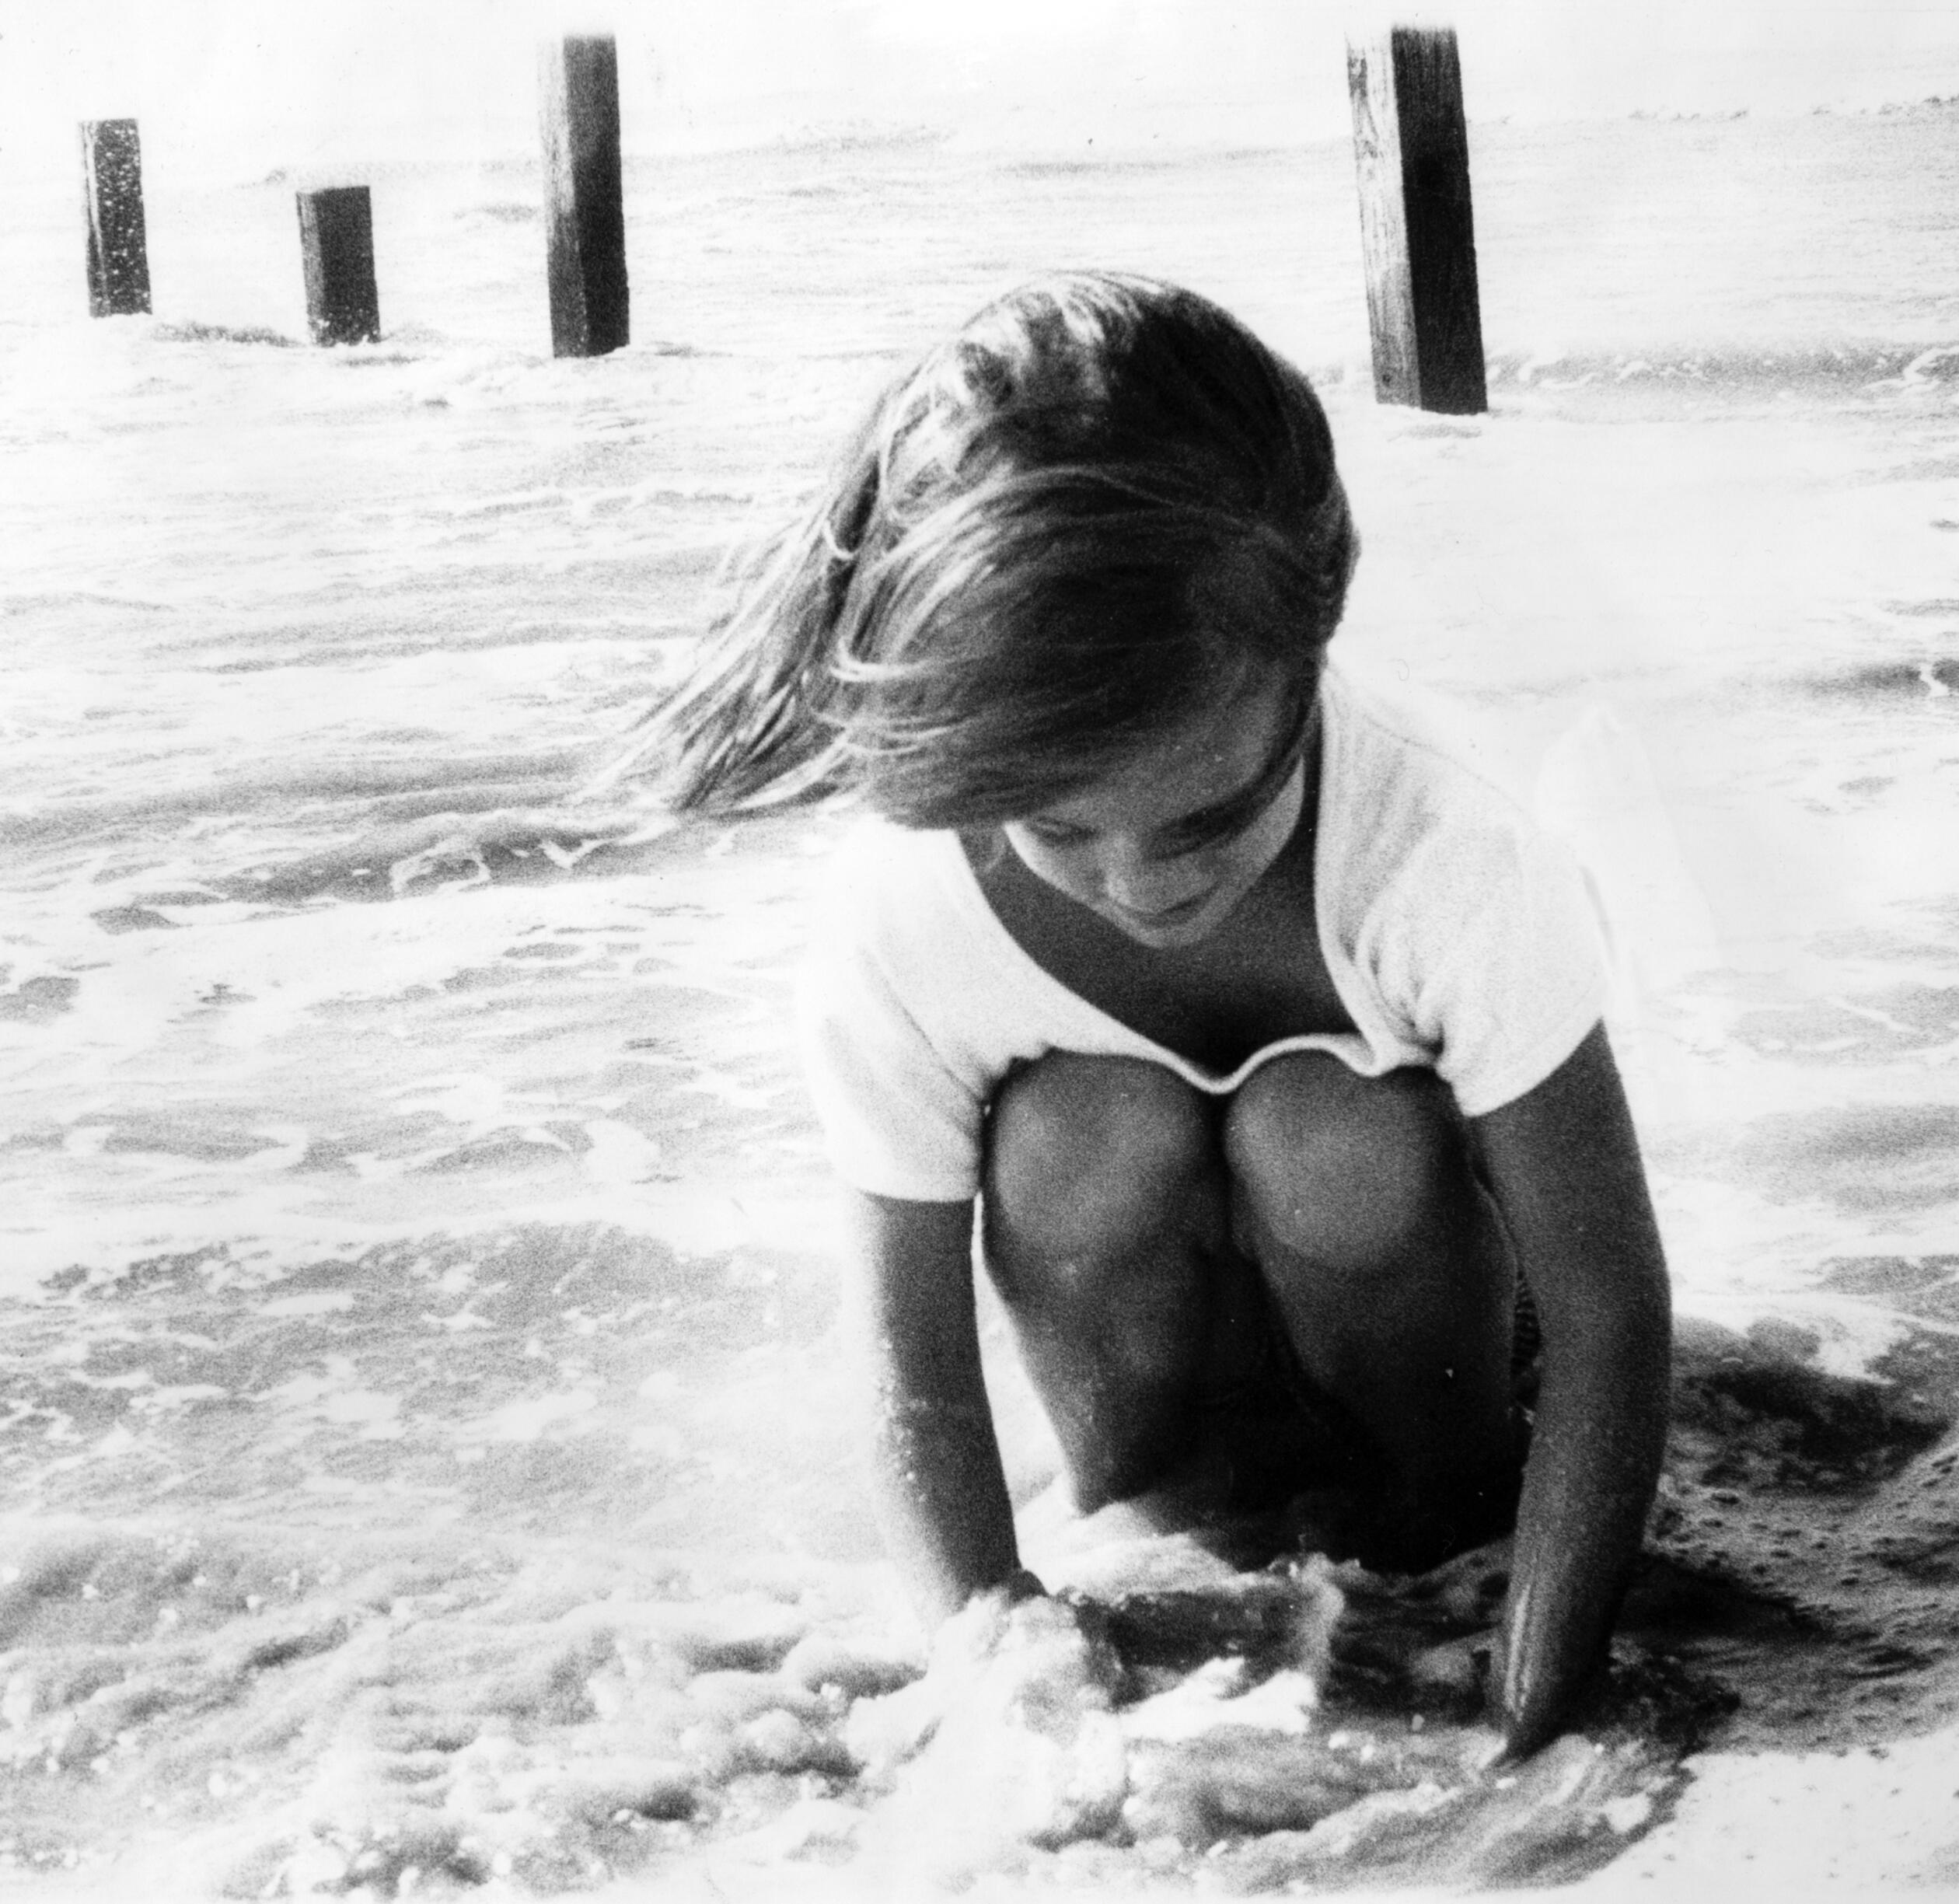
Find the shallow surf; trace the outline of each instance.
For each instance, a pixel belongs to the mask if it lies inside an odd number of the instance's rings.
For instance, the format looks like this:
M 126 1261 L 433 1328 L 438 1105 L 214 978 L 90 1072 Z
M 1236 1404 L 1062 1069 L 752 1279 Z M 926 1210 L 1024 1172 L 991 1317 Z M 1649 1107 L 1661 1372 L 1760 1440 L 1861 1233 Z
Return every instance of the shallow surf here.
M 650 342 L 590 365 L 548 361 L 519 172 L 410 168 L 376 183 L 386 341 L 345 352 L 299 350 L 286 186 L 157 183 L 155 321 L 79 316 L 71 203 L 21 211 L 21 295 L 0 327 L 10 391 L 0 763 L 0 1867 L 75 1895 L 544 1894 L 644 1885 L 676 1897 L 1095 1889 L 1641 1883 L 1950 1877 L 1938 1756 L 1954 1736 L 1951 1452 L 1959 1260 L 1959 919 L 1950 851 L 1959 739 L 1959 292 L 1950 225 L 1872 208 L 1951 163 L 1958 114 L 1929 108 L 1872 121 L 1489 130 L 1478 154 L 1495 408 L 1447 421 L 1371 405 L 1345 150 L 1039 170 L 905 147 L 680 162 L 644 171 L 631 239 Z M 1009 1673 L 927 1664 L 876 1554 L 846 1430 L 822 1163 L 787 1052 L 787 982 L 833 820 L 680 833 L 592 776 L 674 662 L 723 547 L 791 498 L 896 357 L 1007 279 L 1076 252 L 1092 229 L 1102 259 L 1190 279 L 1259 322 L 1322 379 L 1367 547 L 1343 644 L 1353 664 L 1468 706 L 1524 793 L 1586 854 L 1616 930 L 1612 1029 L 1632 1085 L 1684 1317 L 1669 1473 L 1605 1700 L 1580 1735 L 1515 1773 L 1489 1766 L 1475 1683 L 1506 1560 L 1499 1547 L 1425 1581 L 1379 1581 L 1294 1552 L 1241 1572 L 1181 1546 L 1099 1549 L 1105 1646 L 1049 1665 L 1065 1692 L 1035 1714 Z M 1053 1449 L 995 1326 L 988 1357 L 1017 1501 L 1053 1478 Z M 1652 249 L 1573 236 L 1561 183 L 1591 180 L 1662 208 Z

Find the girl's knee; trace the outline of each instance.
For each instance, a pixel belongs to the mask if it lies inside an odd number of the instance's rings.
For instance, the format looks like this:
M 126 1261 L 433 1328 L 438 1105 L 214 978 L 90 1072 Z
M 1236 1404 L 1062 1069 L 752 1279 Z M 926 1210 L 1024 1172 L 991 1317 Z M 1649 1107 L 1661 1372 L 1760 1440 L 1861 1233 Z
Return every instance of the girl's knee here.
M 1165 1067 L 1144 1061 L 1052 1053 L 1015 1071 L 997 1094 L 989 1116 L 985 1187 L 990 1218 L 1041 1237 L 1049 1248 L 1064 1252 L 1102 1239 L 1153 1231 L 1189 1201 L 1203 1179 L 1216 1175 L 1215 1142 L 1207 1108 L 1198 1094 Z
M 1463 1127 L 1447 1089 L 1430 1072 L 1406 1068 L 1368 1079 L 1324 1053 L 1301 1053 L 1275 1060 L 1254 1074 L 1238 1093 L 1227 1114 L 1223 1141 L 1231 1174 L 1260 1224 L 1290 1249 L 1331 1266 L 1359 1267 L 1389 1262 L 1406 1253 L 1469 1186 Z

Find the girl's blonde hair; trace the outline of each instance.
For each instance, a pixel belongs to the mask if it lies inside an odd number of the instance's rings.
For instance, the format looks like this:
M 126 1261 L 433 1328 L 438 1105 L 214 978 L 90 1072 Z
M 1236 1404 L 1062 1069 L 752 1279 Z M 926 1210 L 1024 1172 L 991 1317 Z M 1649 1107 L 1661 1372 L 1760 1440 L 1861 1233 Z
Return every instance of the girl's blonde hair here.
M 676 810 L 729 815 L 848 790 L 902 826 L 972 828 L 1027 814 L 1082 788 L 1136 743 L 1274 666 L 1304 709 L 1340 613 L 1357 546 L 1323 411 L 1307 379 L 1216 305 L 1186 290 L 1135 277 L 1084 272 L 1042 278 L 997 300 L 885 393 L 824 494 L 750 563 L 701 667 L 652 717 L 646 746 Z

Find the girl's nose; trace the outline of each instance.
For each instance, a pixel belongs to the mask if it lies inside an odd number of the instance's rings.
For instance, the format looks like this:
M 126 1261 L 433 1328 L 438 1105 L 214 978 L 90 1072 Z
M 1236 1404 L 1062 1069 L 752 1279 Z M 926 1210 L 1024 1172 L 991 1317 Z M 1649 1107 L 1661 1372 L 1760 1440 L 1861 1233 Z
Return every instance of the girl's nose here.
M 1126 910 L 1144 915 L 1168 910 L 1196 896 L 1206 889 L 1210 876 L 1199 856 L 1193 854 L 1168 858 L 1146 855 L 1138 841 L 1116 837 L 1105 841 L 1100 872 L 1102 891 L 1109 901 Z

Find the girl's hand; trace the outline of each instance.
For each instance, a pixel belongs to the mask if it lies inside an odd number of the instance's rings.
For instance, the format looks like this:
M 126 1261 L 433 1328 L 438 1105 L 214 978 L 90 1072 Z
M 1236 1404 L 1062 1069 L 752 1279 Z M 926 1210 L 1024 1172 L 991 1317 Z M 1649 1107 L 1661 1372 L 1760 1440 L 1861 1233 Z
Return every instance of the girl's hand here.
M 1121 1669 L 1091 1609 L 1049 1597 L 1024 1570 L 1001 1586 L 976 1596 L 936 1634 L 925 1678 L 889 1698 L 859 1701 L 846 1724 L 845 1740 L 873 1780 L 896 1786 L 899 1807 L 930 1816 L 953 1864 L 984 1864 L 1013 1842 L 1053 1846 L 1106 1831 L 1116 1822 L 1128 1785 L 1124 1737 L 1111 1709 Z
M 1500 1633 L 1490 1651 L 1486 1689 L 1486 1718 L 1502 1738 L 1502 1749 L 1492 1764 L 1498 1771 L 1528 1759 L 1583 1719 L 1604 1700 L 1609 1687 L 1608 1666 L 1603 1654 L 1591 1668 L 1569 1668 L 1557 1679 L 1562 1696 L 1517 1710 L 1505 1700 L 1508 1650 Z
M 1111 1710 L 1122 1668 L 1090 1608 L 1047 1596 L 1036 1577 L 1022 1570 L 1001 1587 L 976 1596 L 962 1613 L 945 1624 L 934 1640 L 927 1680 L 938 1679 L 945 1716 L 1017 1729 L 1064 1742 L 1073 1738 L 1086 1715 Z

